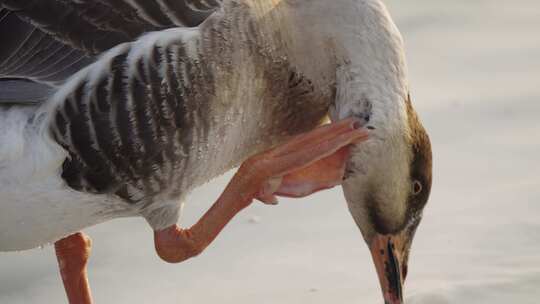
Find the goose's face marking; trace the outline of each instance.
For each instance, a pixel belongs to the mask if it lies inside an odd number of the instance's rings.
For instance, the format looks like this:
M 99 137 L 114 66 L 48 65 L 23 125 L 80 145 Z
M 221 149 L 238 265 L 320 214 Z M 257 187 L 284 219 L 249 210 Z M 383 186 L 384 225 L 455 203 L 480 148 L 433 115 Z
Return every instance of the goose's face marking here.
M 387 134 L 383 136 L 377 132 L 379 128 L 373 130 L 373 139 L 358 146 L 353 152 L 343 185 L 344 192 L 352 215 L 371 251 L 383 291 L 386 303 L 402 303 L 402 284 L 408 272 L 408 258 L 413 238 L 422 218 L 423 210 L 427 203 L 430 194 L 432 179 L 432 153 L 429 139 L 408 99 L 407 106 L 406 132 L 401 132 L 392 138 Z

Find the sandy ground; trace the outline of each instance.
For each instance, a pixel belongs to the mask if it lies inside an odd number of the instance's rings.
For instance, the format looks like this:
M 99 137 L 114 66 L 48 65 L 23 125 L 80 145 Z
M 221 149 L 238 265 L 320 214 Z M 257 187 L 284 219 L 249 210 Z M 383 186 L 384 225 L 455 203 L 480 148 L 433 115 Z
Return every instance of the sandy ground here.
M 435 182 L 432 197 L 414 244 L 406 293 L 407 304 L 479 303 L 539 303 L 540 291 L 540 112 L 540 2 L 533 0 L 495 1 L 466 1 L 394 0 L 387 2 L 407 42 L 412 93 L 417 107 L 432 137 L 435 156 Z M 180 265 L 168 265 L 160 261 L 153 252 L 152 232 L 142 219 L 119 220 L 92 228 L 87 231 L 95 240 L 90 269 L 90 278 L 97 303 L 381 303 L 380 291 L 368 251 L 349 215 L 340 191 L 336 189 L 299 201 L 283 200 L 278 208 L 256 204 L 241 214 L 206 252 L 196 259 Z M 65 303 L 65 298 L 51 247 L 20 253 L 0 254 L 0 303 Z M 218 195 L 227 179 L 225 177 L 200 189 L 191 197 L 183 220 L 185 224 L 192 223 Z

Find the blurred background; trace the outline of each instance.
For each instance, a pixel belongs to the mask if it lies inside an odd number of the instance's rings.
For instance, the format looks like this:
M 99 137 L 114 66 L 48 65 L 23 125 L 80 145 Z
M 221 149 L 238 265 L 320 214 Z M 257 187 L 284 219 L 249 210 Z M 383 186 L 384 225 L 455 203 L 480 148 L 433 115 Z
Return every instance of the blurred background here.
M 431 199 L 414 243 L 405 291 L 408 304 L 485 303 L 539 303 L 540 293 L 540 2 L 532 0 L 496 1 L 481 0 L 471 1 L 394 0 L 386 2 L 406 41 L 412 97 L 432 139 L 434 150 L 434 185 Z M 95 303 L 381 303 L 380 290 L 369 252 L 349 214 L 340 189 L 334 189 L 303 200 L 282 200 L 277 208 L 255 204 L 239 215 L 201 256 L 180 265 L 166 265 L 154 254 L 152 232 L 143 219 L 121 219 L 86 230 L 95 241 L 89 268 Z M 65 303 L 65 296 L 52 247 L 25 252 L 0 254 L 0 303 Z M 181 224 L 189 227 L 218 196 L 231 174 L 196 190 L 187 203 Z

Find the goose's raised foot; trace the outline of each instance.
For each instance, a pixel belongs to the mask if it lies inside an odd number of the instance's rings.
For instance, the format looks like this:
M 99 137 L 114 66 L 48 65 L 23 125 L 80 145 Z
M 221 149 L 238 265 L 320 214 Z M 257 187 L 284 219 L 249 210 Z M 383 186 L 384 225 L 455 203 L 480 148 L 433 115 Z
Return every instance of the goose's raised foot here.
M 305 134 L 293 138 L 287 143 L 252 157 L 244 162 L 219 198 L 197 223 L 188 229 L 183 229 L 176 225 L 154 233 L 157 254 L 164 260 L 171 263 L 181 262 L 199 254 L 211 243 L 230 220 L 240 211 L 249 205 L 255 198 L 267 203 L 277 203 L 277 196 L 302 197 L 320 190 L 329 188 L 340 184 L 343 176 L 348 153 L 348 145 L 366 140 L 369 134 L 364 130 L 359 130 L 360 124 L 356 119 L 348 119 L 343 121 L 323 126 Z

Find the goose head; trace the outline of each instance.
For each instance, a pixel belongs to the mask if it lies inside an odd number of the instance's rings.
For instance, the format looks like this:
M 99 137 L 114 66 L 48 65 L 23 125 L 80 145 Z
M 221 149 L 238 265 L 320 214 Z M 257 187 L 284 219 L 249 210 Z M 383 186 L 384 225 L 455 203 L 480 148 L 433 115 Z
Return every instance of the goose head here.
M 432 179 L 432 157 L 429 137 L 417 118 L 409 99 L 407 106 L 409 116 L 406 127 L 407 132 L 394 134 L 394 138 L 380 137 L 375 133 L 371 141 L 357 147 L 352 152 L 343 184 L 343 191 L 351 214 L 360 230 L 373 258 L 386 304 L 399 304 L 403 302 L 403 284 L 407 276 L 409 255 L 415 233 L 421 221 L 423 212 L 430 194 Z

